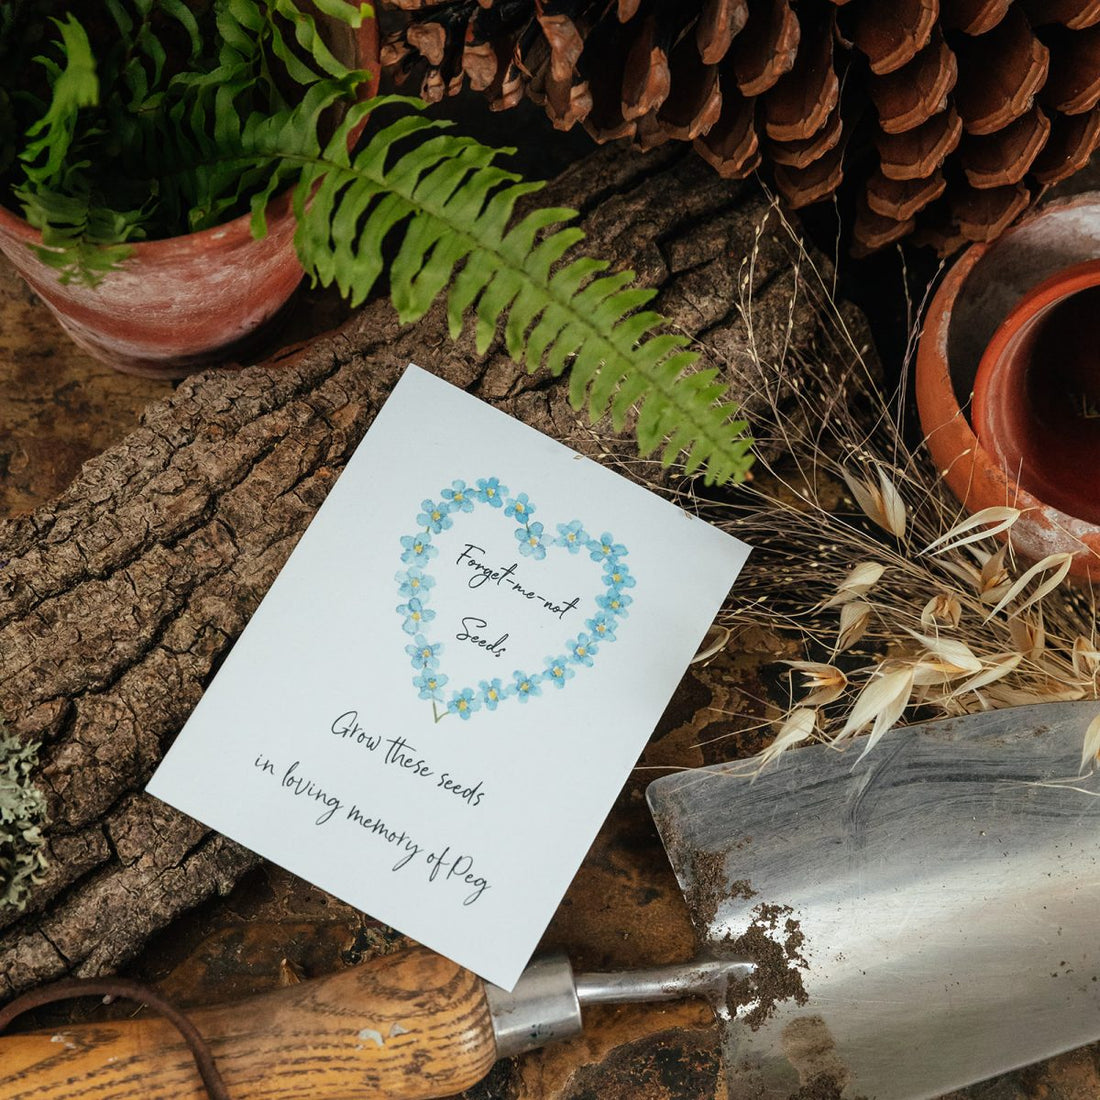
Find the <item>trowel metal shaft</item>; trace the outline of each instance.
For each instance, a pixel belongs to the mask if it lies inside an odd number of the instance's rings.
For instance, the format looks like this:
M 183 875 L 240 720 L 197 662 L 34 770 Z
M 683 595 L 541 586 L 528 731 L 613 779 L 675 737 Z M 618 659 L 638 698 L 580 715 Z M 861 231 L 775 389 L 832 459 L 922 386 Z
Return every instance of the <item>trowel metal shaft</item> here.
M 505 1058 L 579 1033 L 582 1029 L 581 1011 L 587 1005 L 663 1001 L 701 995 L 713 1003 L 723 1002 L 731 982 L 752 976 L 754 963 L 741 959 L 718 960 L 700 959 L 686 963 L 626 971 L 575 975 L 567 957 L 556 953 L 536 960 L 528 967 L 511 993 L 489 984 L 486 988 L 498 1054 Z

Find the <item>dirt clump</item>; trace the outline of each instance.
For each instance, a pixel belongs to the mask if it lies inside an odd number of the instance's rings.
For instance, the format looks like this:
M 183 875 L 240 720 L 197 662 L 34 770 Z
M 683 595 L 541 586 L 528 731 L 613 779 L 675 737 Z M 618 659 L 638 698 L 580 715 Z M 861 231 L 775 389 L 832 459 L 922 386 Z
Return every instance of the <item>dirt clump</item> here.
M 791 907 L 762 903 L 752 910 L 753 918 L 748 928 L 738 936 L 727 934 L 723 941 L 723 953 L 745 957 L 754 963 L 756 968 L 751 978 L 732 983 L 726 999 L 726 1006 L 731 1015 L 756 1030 L 774 1015 L 776 1004 L 790 1000 L 803 1006 L 808 999 L 801 973 L 808 965 L 801 951 L 805 938 Z
M 693 880 L 692 913 L 701 937 L 705 939 L 707 929 L 715 920 L 720 903 L 729 894 L 724 854 L 718 852 L 696 851 L 691 858 L 691 876 Z

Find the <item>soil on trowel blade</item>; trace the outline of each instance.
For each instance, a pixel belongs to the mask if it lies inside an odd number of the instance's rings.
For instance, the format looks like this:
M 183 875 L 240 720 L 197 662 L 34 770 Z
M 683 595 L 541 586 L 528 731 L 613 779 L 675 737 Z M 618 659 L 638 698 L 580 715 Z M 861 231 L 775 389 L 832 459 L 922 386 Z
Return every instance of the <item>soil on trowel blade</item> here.
M 718 852 L 697 851 L 691 857 L 691 891 L 692 917 L 700 938 L 705 940 L 716 919 L 721 902 L 727 898 L 750 898 L 755 895 L 750 883 L 745 879 L 730 884 L 727 876 L 725 854 Z
M 725 999 L 728 1012 L 756 1030 L 774 1015 L 776 1004 L 793 999 L 798 1006 L 806 1003 L 807 995 L 800 971 L 808 966 L 801 952 L 805 937 L 791 907 L 761 903 L 754 907 L 750 926 L 740 935 L 727 934 L 722 940 L 723 955 L 744 957 L 757 964 L 753 977 L 732 983 Z M 750 899 L 757 895 L 749 880 L 728 881 L 725 853 L 697 851 L 692 854 L 687 884 L 682 866 L 674 867 L 685 889 L 693 922 L 702 941 L 712 940 L 716 918 L 723 901 L 727 899 Z M 662 815 L 655 820 L 669 852 L 682 851 L 682 839 L 671 817 Z
M 819 1074 L 789 1096 L 789 1100 L 843 1100 L 843 1086 L 836 1078 L 829 1074 Z
M 790 1095 L 788 1100 L 843 1100 L 844 1092 L 850 1080 L 850 1074 L 839 1055 L 836 1044 L 826 1021 L 821 1015 L 809 1014 L 794 1017 L 784 1026 L 781 1037 L 783 1053 L 797 1072 L 802 1086 Z
M 731 1014 L 755 1030 L 772 1017 L 778 1004 L 790 1000 L 799 1005 L 805 1004 L 808 998 L 801 974 L 808 964 L 801 952 L 805 937 L 790 907 L 761 903 L 752 910 L 753 919 L 747 930 L 736 937 L 729 933 L 723 940 L 723 953 L 745 957 L 757 965 L 753 977 L 732 984 L 726 999 L 726 1006 Z

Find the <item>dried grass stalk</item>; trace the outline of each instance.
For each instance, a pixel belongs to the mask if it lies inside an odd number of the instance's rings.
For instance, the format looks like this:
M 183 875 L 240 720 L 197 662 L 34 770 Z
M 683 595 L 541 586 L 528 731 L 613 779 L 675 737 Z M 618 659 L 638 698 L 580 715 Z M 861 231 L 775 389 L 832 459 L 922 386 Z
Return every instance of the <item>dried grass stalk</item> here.
M 1100 759 L 1100 714 L 1092 720 L 1087 729 L 1084 740 L 1080 771 L 1084 773 L 1087 769 Z
M 753 340 L 753 255 L 744 262 L 741 308 L 749 338 L 750 369 L 738 362 L 738 375 L 753 382 L 745 403 L 765 410 L 752 426 L 760 454 L 753 479 L 722 500 L 699 500 L 690 481 L 685 493 L 696 508 L 755 547 L 721 622 L 733 630 L 748 625 L 793 631 L 805 641 L 807 653 L 832 653 L 835 663 L 791 662 L 793 699 L 776 721 L 780 733 L 763 757 L 766 762 L 808 737 L 831 743 L 870 727 L 872 745 L 894 722 L 955 715 L 1005 705 L 1099 696 L 1100 655 L 1095 636 L 1096 599 L 1092 590 L 1067 583 L 1068 561 L 1060 554 L 1033 564 L 1018 562 L 1003 539 L 1022 513 L 1010 503 L 971 516 L 963 512 L 906 422 L 907 362 L 896 394 L 884 393 L 867 347 L 859 345 L 831 291 L 828 275 L 790 234 L 797 296 L 788 316 L 810 303 L 821 321 L 819 342 L 808 357 L 788 340 L 786 353 L 773 360 Z M 1100 752 L 1100 724 L 1093 723 L 1084 739 L 1084 766 Z

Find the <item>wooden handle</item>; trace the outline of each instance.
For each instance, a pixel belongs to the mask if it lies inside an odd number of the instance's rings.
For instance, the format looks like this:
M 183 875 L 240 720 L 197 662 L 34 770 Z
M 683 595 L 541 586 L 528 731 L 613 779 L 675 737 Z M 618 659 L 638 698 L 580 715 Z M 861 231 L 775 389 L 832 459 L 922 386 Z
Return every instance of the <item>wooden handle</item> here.
M 454 1095 L 483 1078 L 497 1057 L 483 982 L 472 973 L 424 949 L 414 949 L 329 976 L 241 1001 L 187 1013 L 212 1049 L 232 1100 L 416 1100 Z M 16 1100 L 207 1100 L 187 1045 L 169 1022 L 154 1017 L 81 1025 L 0 1038 L 0 1098 Z

